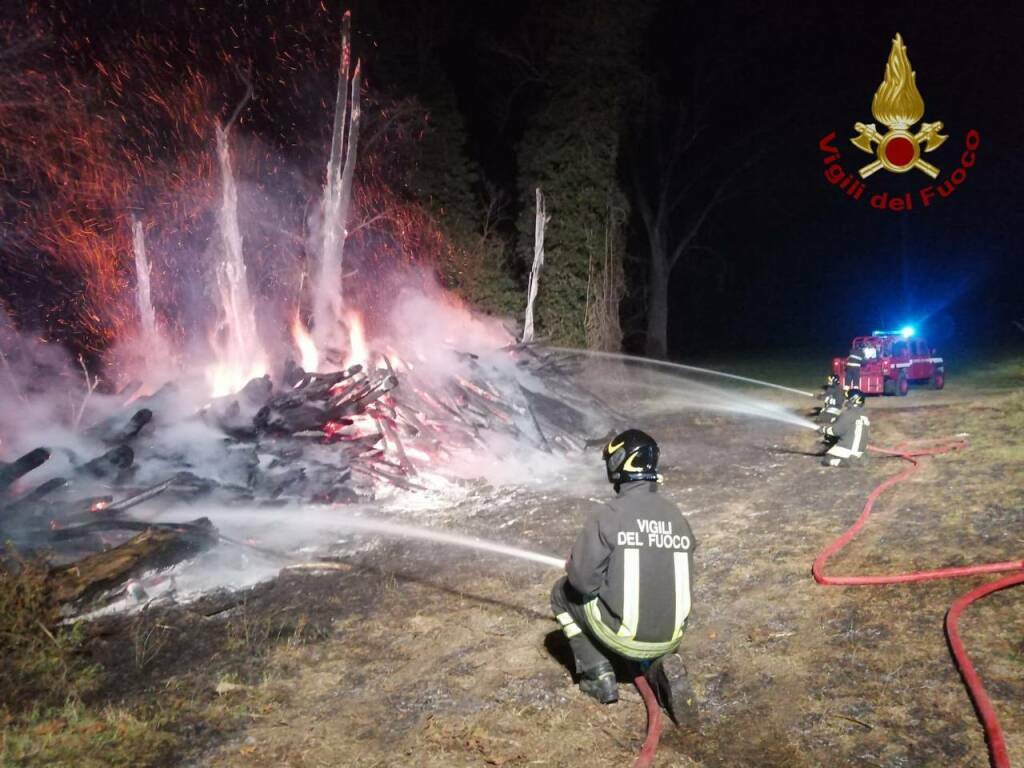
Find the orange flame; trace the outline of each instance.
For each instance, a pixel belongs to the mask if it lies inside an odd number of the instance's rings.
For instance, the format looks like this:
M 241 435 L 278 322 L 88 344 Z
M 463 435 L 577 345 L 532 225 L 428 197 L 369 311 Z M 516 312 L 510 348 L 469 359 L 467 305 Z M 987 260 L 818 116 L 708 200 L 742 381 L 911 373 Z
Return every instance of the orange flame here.
M 316 372 L 319 368 L 319 355 L 312 337 L 305 327 L 298 314 L 296 314 L 292 327 L 292 333 L 293 339 L 300 352 L 301 362 L 301 367 L 307 372 Z
M 346 312 L 346 322 L 349 328 L 349 351 L 345 361 L 345 368 L 361 363 L 364 367 L 369 367 L 369 350 L 366 339 L 362 317 L 355 311 Z

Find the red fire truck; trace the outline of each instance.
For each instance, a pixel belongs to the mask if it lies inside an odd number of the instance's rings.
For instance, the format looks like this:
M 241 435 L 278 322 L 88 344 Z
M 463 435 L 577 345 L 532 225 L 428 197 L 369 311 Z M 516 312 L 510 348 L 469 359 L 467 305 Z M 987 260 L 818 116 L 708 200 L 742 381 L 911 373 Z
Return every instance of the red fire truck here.
M 925 339 L 916 336 L 912 328 L 905 328 L 899 331 L 874 331 L 871 335 L 855 337 L 851 343 L 851 351 L 859 351 L 863 359 L 860 375 L 860 388 L 865 394 L 906 395 L 911 382 L 928 382 L 932 389 L 942 389 L 944 385 L 944 362 L 928 344 Z M 835 357 L 832 362 L 833 372 L 844 382 L 845 376 L 846 357 Z

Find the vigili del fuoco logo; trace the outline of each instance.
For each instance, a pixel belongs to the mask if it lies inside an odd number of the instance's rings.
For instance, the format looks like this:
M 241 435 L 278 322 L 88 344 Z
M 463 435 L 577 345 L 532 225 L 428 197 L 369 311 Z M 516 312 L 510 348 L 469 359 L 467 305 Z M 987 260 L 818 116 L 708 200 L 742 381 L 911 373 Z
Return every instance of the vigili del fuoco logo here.
M 916 132 L 912 129 L 925 115 L 925 104 L 916 84 L 916 73 L 912 70 L 902 36 L 898 33 L 893 41 L 883 80 L 872 100 L 871 111 L 876 123 L 854 122 L 856 135 L 850 138 L 851 145 L 874 158 L 852 173 L 839 163 L 842 156 L 835 143 L 837 134 L 833 131 L 819 141 L 819 148 L 824 155 L 825 178 L 854 201 L 867 199 L 871 207 L 883 210 L 906 211 L 928 207 L 952 195 L 967 178 L 968 170 L 975 165 L 980 136 L 975 128 L 965 131 L 959 163 L 947 176 L 939 180 L 942 170 L 938 163 L 952 163 L 953 155 L 947 151 L 935 156 L 929 155 L 941 147 L 950 136 L 942 134 L 943 121 L 921 122 Z M 885 174 L 874 175 L 882 171 L 898 174 L 918 172 L 937 181 L 922 186 L 915 192 L 893 193 L 884 189 Z M 864 179 L 878 179 L 880 190 L 870 193 Z M 934 163 L 924 159 L 923 154 L 934 157 Z

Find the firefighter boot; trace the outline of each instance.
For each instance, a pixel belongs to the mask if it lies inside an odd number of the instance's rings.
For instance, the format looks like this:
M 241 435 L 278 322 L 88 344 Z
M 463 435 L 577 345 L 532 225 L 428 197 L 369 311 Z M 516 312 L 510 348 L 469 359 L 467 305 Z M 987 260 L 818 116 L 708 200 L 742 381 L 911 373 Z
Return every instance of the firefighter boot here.
M 677 726 L 692 726 L 696 724 L 698 713 L 697 701 L 687 676 L 686 669 L 679 654 L 673 653 L 657 658 L 645 672 L 645 677 L 657 696 L 658 702 Z
M 603 704 L 610 704 L 618 701 L 617 684 L 615 672 L 609 662 L 603 662 L 597 666 L 583 671 L 579 684 L 580 690 Z

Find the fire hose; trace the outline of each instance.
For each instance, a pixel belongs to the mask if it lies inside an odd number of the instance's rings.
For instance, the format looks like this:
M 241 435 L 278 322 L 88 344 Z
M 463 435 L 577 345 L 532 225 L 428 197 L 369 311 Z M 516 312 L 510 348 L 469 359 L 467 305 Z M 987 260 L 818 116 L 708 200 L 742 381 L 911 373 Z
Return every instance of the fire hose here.
M 853 525 L 820 552 L 811 568 L 816 583 L 825 586 L 855 586 L 897 584 L 1014 571 L 1009 575 L 973 590 L 957 598 L 947 613 L 945 627 L 953 657 L 981 720 L 989 746 L 992 765 L 996 768 L 1010 768 L 1004 737 L 997 716 L 980 679 L 965 649 L 959 633 L 958 620 L 962 612 L 972 603 L 994 592 L 1024 583 L 1024 560 L 982 564 L 894 574 L 854 576 L 830 576 L 823 573 L 827 561 L 849 543 L 865 525 L 878 498 L 889 488 L 907 479 L 917 471 L 920 457 L 939 455 L 968 447 L 965 440 L 946 440 L 927 447 L 914 447 L 907 442 L 891 450 L 868 445 L 868 450 L 879 454 L 897 457 L 908 462 L 910 466 L 876 486 L 869 495 L 860 515 Z
M 644 701 L 646 707 L 648 720 L 647 734 L 638 756 L 632 768 L 650 768 L 661 736 L 661 713 L 659 704 L 653 691 L 642 673 L 635 676 L 634 682 Z

